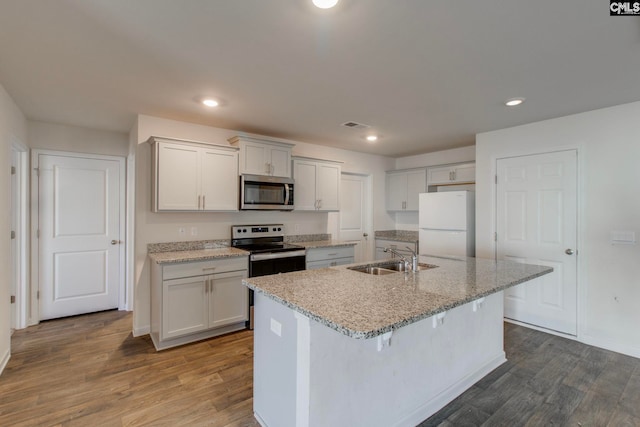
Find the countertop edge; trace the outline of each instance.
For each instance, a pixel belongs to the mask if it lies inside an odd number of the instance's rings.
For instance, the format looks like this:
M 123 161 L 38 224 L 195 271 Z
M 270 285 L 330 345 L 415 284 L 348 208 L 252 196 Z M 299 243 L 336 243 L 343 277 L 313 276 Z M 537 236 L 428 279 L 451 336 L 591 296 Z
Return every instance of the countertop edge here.
M 525 278 L 517 279 L 512 282 L 485 292 L 481 292 L 472 297 L 461 299 L 449 304 L 444 304 L 434 309 L 425 312 L 391 324 L 381 328 L 367 331 L 360 331 L 349 329 L 310 311 L 300 306 L 283 299 L 243 280 L 243 284 L 250 289 L 286 306 L 336 331 L 355 339 L 369 339 L 400 328 L 474 301 L 528 281 L 540 277 L 553 271 L 550 267 L 548 269 L 532 274 Z

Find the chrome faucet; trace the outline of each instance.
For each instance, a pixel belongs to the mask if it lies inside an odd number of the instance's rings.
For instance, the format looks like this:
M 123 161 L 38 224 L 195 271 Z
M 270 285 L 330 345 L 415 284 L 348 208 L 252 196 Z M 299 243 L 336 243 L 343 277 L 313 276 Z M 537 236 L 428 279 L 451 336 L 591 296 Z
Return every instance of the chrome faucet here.
M 390 247 L 383 248 L 383 252 L 390 252 L 395 255 L 399 257 L 404 263 L 407 270 L 410 264 L 411 270 L 415 272 L 418 270 L 418 259 L 417 254 L 414 250 L 407 246 L 406 248 L 412 253 L 411 263 L 400 253 L 395 250 L 394 248 Z

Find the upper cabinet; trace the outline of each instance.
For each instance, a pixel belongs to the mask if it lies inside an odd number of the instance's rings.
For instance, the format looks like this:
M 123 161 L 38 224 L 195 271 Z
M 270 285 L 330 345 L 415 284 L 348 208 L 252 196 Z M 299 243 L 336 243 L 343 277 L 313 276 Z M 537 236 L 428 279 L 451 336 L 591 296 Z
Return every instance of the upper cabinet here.
M 475 163 L 466 163 L 461 164 L 428 168 L 428 186 L 436 185 L 459 184 L 475 183 Z
M 420 193 L 426 192 L 426 168 L 418 169 L 395 171 L 389 171 L 386 175 L 386 209 L 389 211 L 418 211 L 418 202 Z
M 293 161 L 294 189 L 294 210 L 317 211 L 339 211 L 340 192 L 341 164 L 337 162 L 299 157 L 295 157 Z
M 238 209 L 238 185 L 229 185 L 229 179 L 237 180 L 238 172 L 238 154 L 236 148 L 157 137 L 152 137 L 148 140 L 152 146 L 152 208 L 153 212 L 172 211 L 234 211 Z
M 291 178 L 291 152 L 294 144 L 264 140 L 248 137 L 242 137 L 239 136 L 229 139 L 230 143 L 239 147 L 239 174 L 245 174 L 278 176 Z

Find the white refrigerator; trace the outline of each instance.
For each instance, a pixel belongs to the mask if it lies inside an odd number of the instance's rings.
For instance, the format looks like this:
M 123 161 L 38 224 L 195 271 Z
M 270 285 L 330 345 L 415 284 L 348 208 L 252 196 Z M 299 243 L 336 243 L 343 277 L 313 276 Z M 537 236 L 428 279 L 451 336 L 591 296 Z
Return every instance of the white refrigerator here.
M 452 191 L 448 192 L 421 193 L 419 197 L 419 254 L 424 255 L 432 255 L 450 257 L 475 256 L 475 192 L 469 191 Z

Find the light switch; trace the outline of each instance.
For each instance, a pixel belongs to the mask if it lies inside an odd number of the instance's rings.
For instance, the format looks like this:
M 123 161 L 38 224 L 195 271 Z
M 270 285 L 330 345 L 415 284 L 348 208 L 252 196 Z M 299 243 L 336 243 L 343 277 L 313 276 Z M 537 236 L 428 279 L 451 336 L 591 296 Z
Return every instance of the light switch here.
M 636 244 L 636 236 L 634 231 L 611 231 L 611 244 Z

